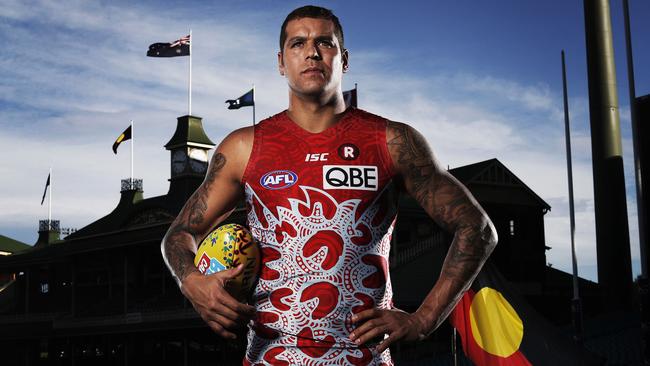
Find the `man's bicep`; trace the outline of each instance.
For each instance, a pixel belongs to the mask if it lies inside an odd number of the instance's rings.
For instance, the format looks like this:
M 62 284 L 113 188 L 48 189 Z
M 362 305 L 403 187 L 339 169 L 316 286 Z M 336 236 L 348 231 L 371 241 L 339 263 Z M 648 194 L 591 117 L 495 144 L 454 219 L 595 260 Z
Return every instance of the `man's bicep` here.
M 387 143 L 394 165 L 402 177 L 406 191 L 410 195 L 416 200 L 436 223 L 448 230 L 454 231 L 460 223 L 469 219 L 478 219 L 480 212 L 478 206 L 467 189 L 445 170 L 441 169 L 426 140 L 419 132 L 406 124 L 390 121 L 387 132 Z
M 213 155 L 204 180 L 188 200 L 177 217 L 177 224 L 182 225 L 186 231 L 193 235 L 197 243 L 220 221 L 224 219 L 235 207 L 242 195 L 241 185 L 236 181 L 237 160 L 226 152 L 218 149 Z

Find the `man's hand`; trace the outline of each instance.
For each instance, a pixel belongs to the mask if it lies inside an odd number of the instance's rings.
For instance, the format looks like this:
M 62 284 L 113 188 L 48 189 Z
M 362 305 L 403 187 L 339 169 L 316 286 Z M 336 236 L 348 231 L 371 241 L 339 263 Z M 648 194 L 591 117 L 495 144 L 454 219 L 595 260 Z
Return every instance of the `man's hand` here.
M 414 341 L 424 339 L 427 332 L 424 321 L 417 312 L 412 314 L 403 311 L 398 309 L 379 309 L 375 308 L 360 312 L 352 317 L 352 323 L 357 324 L 362 323 L 350 334 L 349 338 L 357 344 L 361 345 L 377 337 L 383 337 L 376 349 L 380 353 L 388 348 L 390 344 L 400 340 L 407 341 Z M 383 339 L 384 334 L 389 334 L 387 338 Z
M 242 303 L 237 300 L 227 291 L 229 282 L 244 271 L 244 264 L 238 265 L 238 267 L 213 274 L 207 276 L 195 271 L 187 275 L 183 281 L 181 287 L 181 291 L 190 301 L 195 309 L 211 329 L 223 338 L 236 339 L 235 331 L 242 328 L 255 314 L 255 308 L 249 305 Z

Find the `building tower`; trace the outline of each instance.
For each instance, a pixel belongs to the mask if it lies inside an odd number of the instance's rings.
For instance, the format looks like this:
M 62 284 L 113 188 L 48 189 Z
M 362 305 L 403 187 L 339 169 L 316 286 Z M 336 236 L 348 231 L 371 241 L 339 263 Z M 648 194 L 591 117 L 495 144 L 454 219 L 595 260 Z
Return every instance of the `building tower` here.
M 166 149 L 170 151 L 170 185 L 168 194 L 168 198 L 176 207 L 179 210 L 204 179 L 208 165 L 208 150 L 212 149 L 215 145 L 208 137 L 203 128 L 201 117 L 186 115 L 177 118 L 177 127 L 173 136 L 165 146 Z

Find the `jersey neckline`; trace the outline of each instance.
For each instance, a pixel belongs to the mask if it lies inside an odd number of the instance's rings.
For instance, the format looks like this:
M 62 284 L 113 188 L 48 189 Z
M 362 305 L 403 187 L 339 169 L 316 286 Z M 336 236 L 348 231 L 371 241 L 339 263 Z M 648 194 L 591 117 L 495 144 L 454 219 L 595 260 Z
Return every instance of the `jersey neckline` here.
M 307 130 L 302 127 L 290 118 L 288 114 L 288 110 L 284 110 L 282 113 L 283 119 L 285 120 L 287 128 L 294 132 L 296 134 L 303 137 L 322 136 L 326 136 L 335 133 L 343 126 L 344 122 L 349 120 L 356 110 L 356 108 L 352 107 L 348 107 L 343 113 L 340 119 L 334 124 L 328 127 L 323 131 L 314 133 Z

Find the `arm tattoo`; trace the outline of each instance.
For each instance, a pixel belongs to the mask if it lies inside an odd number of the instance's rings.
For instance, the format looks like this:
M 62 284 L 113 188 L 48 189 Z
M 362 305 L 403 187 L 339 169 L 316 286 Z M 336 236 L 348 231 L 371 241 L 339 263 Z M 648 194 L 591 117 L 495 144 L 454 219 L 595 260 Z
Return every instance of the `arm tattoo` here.
M 443 281 L 449 302 L 438 304 L 443 306 L 433 325 L 432 331 L 448 316 L 463 293 L 468 288 L 496 244 L 496 237 L 489 219 L 465 187 L 447 172 L 439 169 L 425 139 L 416 131 L 404 124 L 391 122 L 388 127 L 388 148 L 399 170 L 403 176 L 407 190 L 439 226 L 455 234 L 444 262 L 439 281 Z
M 214 183 L 215 179 L 224 166 L 226 162 L 225 156 L 221 153 L 216 153 L 213 157 L 209 170 L 201 186 L 194 192 L 170 227 L 163 241 L 163 257 L 172 274 L 179 285 L 188 274 L 195 270 L 193 262 L 194 260 L 194 253 L 190 248 L 197 246 L 197 235 L 202 232 L 205 227 L 204 216 L 208 207 L 208 198 L 210 190 Z

